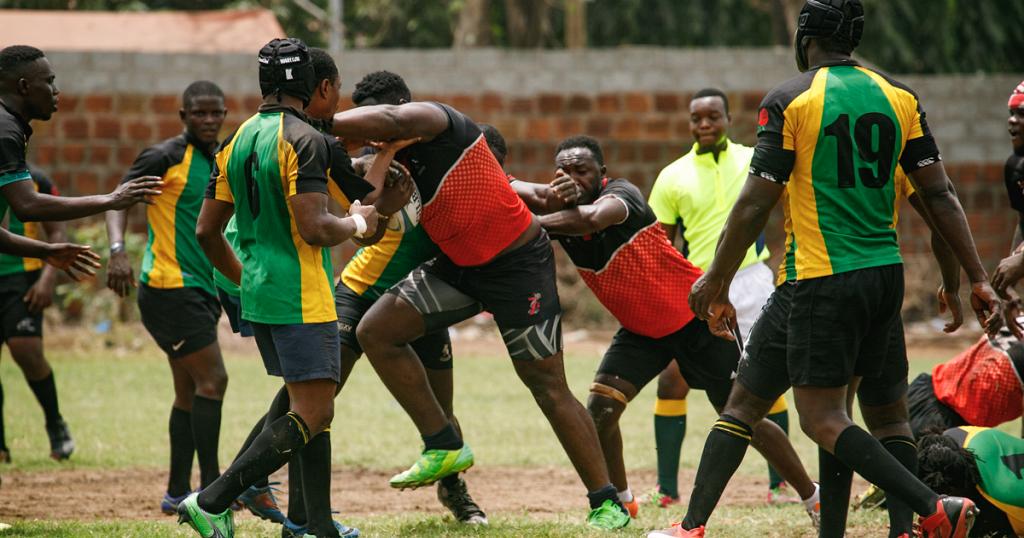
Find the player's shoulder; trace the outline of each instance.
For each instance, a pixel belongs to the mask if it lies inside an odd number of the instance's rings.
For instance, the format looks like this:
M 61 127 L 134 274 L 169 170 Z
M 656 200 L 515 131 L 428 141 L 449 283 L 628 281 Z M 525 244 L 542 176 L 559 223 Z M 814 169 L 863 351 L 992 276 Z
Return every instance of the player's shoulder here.
M 908 85 L 897 79 L 888 73 L 884 71 L 870 67 L 862 66 L 858 66 L 863 70 L 867 71 L 876 75 L 886 84 L 895 90 L 907 93 L 916 100 L 918 99 L 917 93 Z
M 148 148 L 151 152 L 164 157 L 181 159 L 183 156 L 189 144 L 184 133 L 168 138 L 154 144 Z
M 643 202 L 644 198 L 639 188 L 626 178 L 609 178 L 603 182 L 602 188 L 600 192 L 600 197 L 610 195 L 632 201 L 638 201 Z
M 290 111 L 286 111 L 283 115 L 282 122 L 282 136 L 284 140 L 294 148 L 304 147 L 305 148 L 317 148 L 327 151 L 329 147 L 324 134 L 315 128 L 306 121 L 304 117 Z
M 7 139 L 13 139 L 24 140 L 27 134 L 25 125 L 16 116 L 0 105 L 0 137 Z
M 820 69 L 814 69 L 797 75 L 779 84 L 773 88 L 767 93 L 762 101 L 761 108 L 776 107 L 783 111 L 787 108 L 801 95 L 809 90 L 813 83 L 815 77 L 818 73 Z

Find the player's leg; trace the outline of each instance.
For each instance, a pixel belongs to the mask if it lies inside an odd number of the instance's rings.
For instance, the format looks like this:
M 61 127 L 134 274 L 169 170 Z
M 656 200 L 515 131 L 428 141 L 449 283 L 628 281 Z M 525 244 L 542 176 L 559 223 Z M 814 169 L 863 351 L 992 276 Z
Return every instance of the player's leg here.
M 191 423 L 197 458 L 200 470 L 200 489 L 204 488 L 214 481 L 220 474 L 218 455 L 223 400 L 228 382 L 228 377 L 223 361 L 218 343 L 215 341 L 202 348 L 186 355 L 174 359 L 192 378 L 195 389 L 191 413 Z
M 831 453 L 819 446 L 818 450 L 821 505 L 819 528 L 819 537 L 843 537 L 845 533 L 852 482 L 853 472 L 848 466 Z M 855 376 L 851 381 L 847 391 L 846 402 L 846 410 L 847 416 L 852 416 L 853 400 L 861 379 Z
M 20 336 L 8 338 L 7 343 L 12 357 L 21 369 L 29 386 L 44 411 L 46 431 L 50 440 L 51 458 L 61 460 L 68 459 L 76 447 L 69 430 L 60 412 L 57 390 L 52 369 L 44 356 L 43 341 L 40 331 L 40 336 Z M 41 315 L 38 326 L 41 331 Z
M 681 451 L 686 432 L 687 420 L 687 396 L 690 389 L 675 362 L 671 362 L 658 376 L 657 396 L 654 412 L 654 430 L 656 445 L 658 486 L 653 499 L 661 508 L 679 501 L 678 476 Z
M 175 360 L 168 358 L 172 376 L 174 391 L 174 399 L 171 410 L 168 425 L 170 452 L 169 472 L 167 489 L 161 504 L 161 510 L 169 514 L 175 513 L 177 506 L 191 491 L 190 481 L 195 451 L 195 447 L 191 422 L 191 411 L 195 388 L 192 378 Z
M 11 458 L 9 449 L 6 443 L 6 435 L 3 412 L 4 406 L 4 395 L 2 383 L 0 383 L 0 463 L 11 463 Z

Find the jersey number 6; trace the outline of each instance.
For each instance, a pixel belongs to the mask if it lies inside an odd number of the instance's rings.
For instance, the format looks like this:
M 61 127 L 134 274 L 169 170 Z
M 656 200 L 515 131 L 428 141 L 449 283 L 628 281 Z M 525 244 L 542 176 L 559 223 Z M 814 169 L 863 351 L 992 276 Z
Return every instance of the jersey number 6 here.
M 842 114 L 824 130 L 826 136 L 834 136 L 837 142 L 838 187 L 843 188 L 855 188 L 855 170 L 854 147 L 856 147 L 860 163 L 874 166 L 859 166 L 856 170 L 863 185 L 869 188 L 883 188 L 892 177 L 896 140 L 896 130 L 894 122 L 890 117 L 880 113 L 874 112 L 864 114 L 857 119 L 851 132 L 850 118 L 848 114 Z

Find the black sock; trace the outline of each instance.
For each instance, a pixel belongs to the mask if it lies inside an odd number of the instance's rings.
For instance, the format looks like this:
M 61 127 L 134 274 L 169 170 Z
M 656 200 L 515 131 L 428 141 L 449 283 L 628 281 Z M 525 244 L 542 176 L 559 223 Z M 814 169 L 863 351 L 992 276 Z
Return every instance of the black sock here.
M 240 457 L 215 481 L 201 492 L 198 499 L 200 507 L 207 512 L 218 514 L 226 510 L 234 500 L 252 484 L 279 469 L 297 452 L 305 445 L 309 438 L 309 429 L 297 414 L 291 412 L 275 421 L 256 438 L 249 449 Z
M 266 415 L 266 425 L 272 423 L 289 412 L 290 408 L 290 398 L 286 386 L 282 386 L 271 403 L 271 404 Z
M 293 456 L 288 464 L 288 507 L 287 516 L 290 521 L 300 526 L 305 526 L 307 522 L 307 516 L 303 486 L 302 471 L 303 460 L 301 451 Z
M 167 493 L 173 497 L 178 497 L 190 491 L 190 482 L 193 459 L 195 449 L 191 423 L 191 413 L 172 406 L 169 422 L 170 454 L 170 466 Z
M 424 450 L 440 449 L 447 450 L 457 450 L 462 448 L 464 444 L 462 440 L 450 422 L 446 426 L 436 433 L 422 436 L 425 446 Z
M 861 428 L 851 425 L 838 436 L 835 445 L 835 455 L 848 466 L 891 496 L 899 497 L 918 514 L 928 516 L 935 512 L 938 496 L 884 449 L 880 443 Z
M 3 418 L 3 412 L 4 396 L 3 391 L 2 384 L 0 384 L 0 450 L 9 451 L 6 442 L 5 430 Z
M 706 524 L 718 502 L 727 484 L 742 461 L 753 434 L 750 427 L 737 419 L 728 415 L 721 415 L 706 439 L 686 514 L 682 525 L 684 529 L 693 529 Z
M 61 420 L 61 415 L 59 411 L 57 392 L 54 380 L 53 371 L 45 378 L 37 381 L 28 381 L 28 384 L 43 409 L 47 427 L 52 426 Z
M 611 500 L 617 505 L 625 511 L 618 496 L 617 490 L 614 485 L 609 484 L 604 487 L 593 492 L 588 492 L 587 496 L 589 503 L 591 509 L 595 509 L 601 506 L 607 500 Z
M 914 439 L 906 436 L 892 436 L 879 440 L 885 449 L 915 476 L 918 472 L 918 459 L 917 446 Z M 895 538 L 905 533 L 909 536 L 913 535 L 914 512 L 907 504 L 897 497 L 890 497 L 886 503 L 890 524 L 890 538 Z
M 205 488 L 215 480 L 220 475 L 218 455 L 222 408 L 222 401 L 210 399 L 197 395 L 193 397 L 192 418 L 192 428 L 198 462 L 201 475 L 200 488 Z
M 441 484 L 446 488 L 450 490 L 452 488 L 457 486 L 460 480 L 459 473 L 455 473 L 446 476 L 440 480 Z
M 819 448 L 820 501 L 820 523 L 819 538 L 842 538 L 845 534 L 853 472 L 848 466 L 826 450 Z
M 264 428 L 267 415 L 265 414 L 257 420 L 237 454 L 236 453 L 235 460 L 236 460 L 246 451 L 255 439 L 262 431 Z M 265 487 L 269 486 L 269 480 L 265 477 L 253 484 L 256 487 Z
M 331 455 L 330 432 L 325 431 L 312 438 L 301 452 L 302 458 L 302 487 L 306 511 L 308 533 L 320 537 L 338 537 L 339 535 L 333 524 L 331 512 L 330 490 L 331 478 Z

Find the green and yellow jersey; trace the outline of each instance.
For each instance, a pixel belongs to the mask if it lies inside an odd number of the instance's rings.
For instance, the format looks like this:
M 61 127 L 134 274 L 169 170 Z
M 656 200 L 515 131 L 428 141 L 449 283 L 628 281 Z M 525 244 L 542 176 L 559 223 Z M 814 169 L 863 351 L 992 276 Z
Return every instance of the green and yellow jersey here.
M 331 164 L 331 149 L 326 137 L 307 123 L 302 113 L 289 107 L 262 105 L 258 113 L 246 120 L 222 146 L 216 160 L 216 173 L 211 179 L 207 197 L 234 204 L 237 230 L 237 254 L 243 267 L 241 283 L 242 318 L 254 322 L 272 324 L 297 324 L 330 322 L 337 319 L 334 304 L 332 264 L 329 249 L 307 244 L 299 235 L 288 199 L 296 194 L 314 192 L 328 194 L 328 175 Z
M 1005 513 L 1012 527 L 1018 536 L 1024 536 L 1024 440 L 996 429 L 967 426 L 947 430 L 944 434 L 956 440 L 966 449 L 974 454 L 980 477 L 980 481 L 977 487 L 983 497 Z
M 229 295 L 236 297 L 241 296 L 240 287 L 225 276 L 214 267 L 214 280 L 215 286 Z M 223 234 L 234 252 L 238 253 L 237 232 L 237 228 L 234 215 L 232 216 L 225 227 Z
M 153 288 L 168 289 L 195 287 L 215 296 L 212 266 L 196 240 L 196 225 L 213 165 L 213 156 L 206 145 L 183 133 L 146 149 L 141 152 L 125 175 L 123 182 L 146 175 L 163 177 L 162 195 L 153 198 L 151 205 L 146 206 L 147 224 L 147 240 L 139 281 Z
M 811 69 L 773 89 L 763 100 L 758 117 L 758 142 L 751 164 L 751 174 L 786 185 L 784 206 L 787 238 L 785 259 L 780 270 L 780 280 L 799 280 L 821 277 L 864 268 L 902 263 L 895 228 L 898 205 L 897 167 L 910 174 L 941 159 L 916 95 L 908 88 L 882 74 L 847 61 Z
M 44 263 L 41 259 L 20 257 L 8 254 L 0 254 L 0 276 L 5 276 L 39 270 L 43 268 Z M 6 228 L 14 234 L 37 240 L 41 238 L 40 230 L 41 224 L 37 222 L 23 222 L 11 211 L 7 217 Z M 55 196 L 59 194 L 55 186 L 45 174 L 33 169 L 31 175 L 36 191 Z

